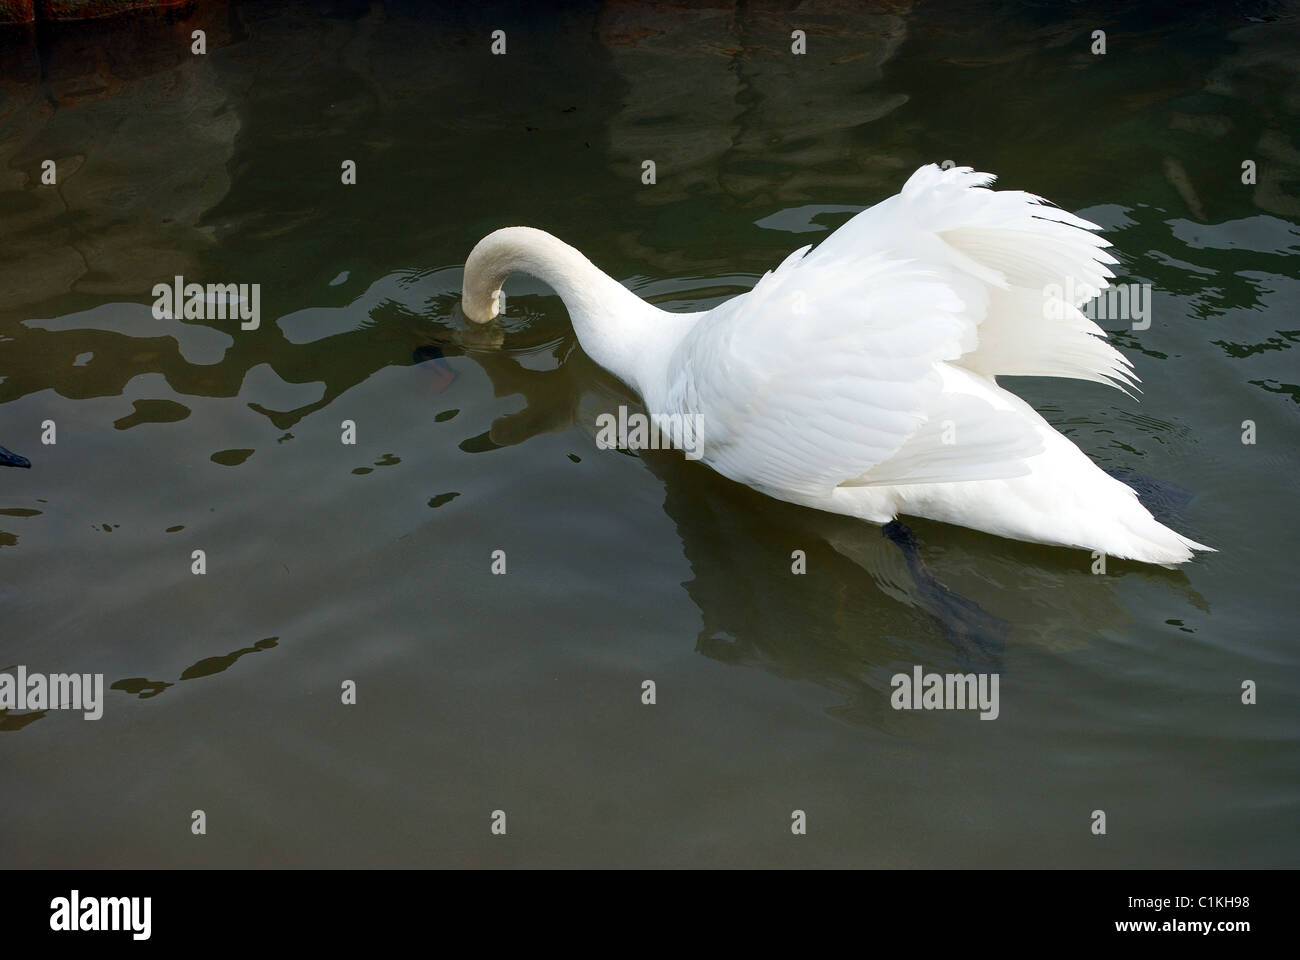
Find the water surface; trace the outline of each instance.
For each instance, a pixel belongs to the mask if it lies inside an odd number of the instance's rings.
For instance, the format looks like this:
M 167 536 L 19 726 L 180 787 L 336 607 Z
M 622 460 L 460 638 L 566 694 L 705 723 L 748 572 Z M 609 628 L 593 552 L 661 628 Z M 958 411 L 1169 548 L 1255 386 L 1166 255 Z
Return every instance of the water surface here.
M 833 865 L 838 866 L 1295 866 L 1300 789 L 1294 579 L 1300 321 L 1300 102 L 1294 6 L 1244 3 L 1225 14 L 972 4 L 659 9 L 611 2 L 547 16 L 508 10 L 438 14 L 415 4 L 270 5 L 206 6 L 190 16 L 0 33 L 0 442 L 34 464 L 0 472 L 0 668 L 103 673 L 109 689 L 101 721 L 62 712 L 0 714 L 0 863 L 15 866 Z M 873 526 L 773 502 L 670 453 L 598 451 L 595 417 L 636 399 L 582 354 L 560 301 L 539 283 L 515 277 L 501 328 L 470 331 L 456 312 L 464 256 L 486 231 L 515 222 L 548 228 L 664 309 L 701 310 L 748 288 L 787 254 L 895 191 L 921 162 L 967 162 L 1102 223 L 1122 259 L 1121 280 L 1153 285 L 1151 327 L 1105 322 L 1144 382 L 1141 403 L 1091 383 L 1008 381 L 1100 464 L 1164 484 L 1177 529 L 1220 550 L 1176 571 L 1114 561 L 1098 576 L 1087 553 L 1010 542 L 943 524 L 914 522 L 925 563 L 948 587 L 1006 624 L 992 657 L 1002 677 L 1000 718 L 890 710 L 891 674 L 966 668 L 961 632 L 925 602 L 897 549 Z M 261 325 L 153 319 L 151 287 L 179 274 L 200 282 L 261 283 Z M 807 31 L 808 55 L 789 54 L 791 30 Z M 507 31 L 507 55 L 488 53 L 492 29 Z M 807 811 L 808 835 L 791 835 L 792 810 Z M 507 811 L 508 836 L 489 833 L 495 809 Z M 191 55 L 189 36 L 207 30 L 208 54 Z M 57 161 L 58 185 L 40 185 L 45 159 Z M 808 574 L 791 575 L 791 551 L 807 553 Z M 190 833 L 193 810 L 206 811 L 208 835 Z M 1258 683 L 1258 704 L 1241 704 L 1242 681 Z M 1107 54 L 1089 52 L 1097 28 L 1108 30 Z M 1107 811 L 1107 836 L 1089 831 L 1096 809 Z M 1241 183 L 1242 161 L 1255 160 L 1259 182 Z

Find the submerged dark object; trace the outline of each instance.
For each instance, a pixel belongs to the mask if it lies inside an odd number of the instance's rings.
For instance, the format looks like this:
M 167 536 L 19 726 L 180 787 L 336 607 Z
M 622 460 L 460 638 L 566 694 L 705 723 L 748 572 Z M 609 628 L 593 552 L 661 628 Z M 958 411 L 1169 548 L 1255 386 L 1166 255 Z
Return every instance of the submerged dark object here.
M 30 468 L 31 464 L 29 460 L 23 457 L 13 453 L 0 445 L 0 466 L 8 466 L 26 468 Z
M 434 375 L 434 392 L 441 393 L 450 387 L 456 376 L 455 372 L 445 359 L 445 355 L 440 345 L 436 344 L 421 345 L 413 351 L 413 359 L 416 364 L 422 364 L 428 362 L 427 370 Z
M 917 538 L 910 528 L 897 519 L 882 526 L 882 535 L 900 547 L 917 588 L 919 605 L 944 631 L 959 653 L 963 666 L 969 666 L 977 663 L 1000 664 L 1006 638 L 1012 624 L 985 610 L 973 601 L 954 592 L 934 577 L 922 559 Z

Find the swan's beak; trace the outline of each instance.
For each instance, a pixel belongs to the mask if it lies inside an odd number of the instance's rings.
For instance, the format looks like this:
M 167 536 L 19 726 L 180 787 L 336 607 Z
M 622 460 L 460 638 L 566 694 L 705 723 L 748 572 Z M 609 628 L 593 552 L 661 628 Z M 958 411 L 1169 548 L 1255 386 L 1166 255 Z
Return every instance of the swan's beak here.
M 31 468 L 30 461 L 26 458 L 13 453 L 0 445 L 0 466 L 7 466 L 25 468 Z

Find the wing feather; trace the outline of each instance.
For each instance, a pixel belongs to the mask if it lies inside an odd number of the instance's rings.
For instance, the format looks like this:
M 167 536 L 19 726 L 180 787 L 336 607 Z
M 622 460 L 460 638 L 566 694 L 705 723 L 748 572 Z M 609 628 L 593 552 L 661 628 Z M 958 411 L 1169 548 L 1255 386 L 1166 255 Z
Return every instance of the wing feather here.
M 958 365 L 983 376 L 1044 375 L 1094 380 L 1123 388 L 1136 382 L 1128 361 L 1106 341 L 1104 331 L 1077 309 L 1090 293 L 1106 287 L 1115 262 L 1093 224 L 1024 192 L 988 190 L 993 175 L 928 165 L 916 171 L 899 194 L 853 217 L 809 254 L 808 246 L 795 251 L 748 292 L 707 313 L 685 336 L 669 358 L 664 393 L 653 401 L 657 410 L 698 417 L 705 460 L 721 474 L 768 492 L 813 498 L 827 496 L 837 486 L 989 480 L 1023 475 L 1042 442 L 1014 409 L 945 387 L 946 364 Z
M 958 409 L 944 399 L 941 364 L 961 356 L 969 323 L 962 300 L 935 274 L 918 264 L 880 256 L 857 259 L 851 264 L 799 254 L 765 276 L 753 290 L 718 307 L 688 333 L 669 360 L 668 390 L 658 407 L 666 412 L 697 416 L 704 459 L 721 474 L 760 489 L 818 498 L 844 483 L 909 482 L 931 482 L 1019 475 L 1031 445 L 1006 412 L 970 404 Z M 900 459 L 892 469 L 881 470 L 913 437 L 925 436 L 931 422 L 960 436 L 981 438 L 981 445 L 957 445 L 929 463 L 922 458 Z

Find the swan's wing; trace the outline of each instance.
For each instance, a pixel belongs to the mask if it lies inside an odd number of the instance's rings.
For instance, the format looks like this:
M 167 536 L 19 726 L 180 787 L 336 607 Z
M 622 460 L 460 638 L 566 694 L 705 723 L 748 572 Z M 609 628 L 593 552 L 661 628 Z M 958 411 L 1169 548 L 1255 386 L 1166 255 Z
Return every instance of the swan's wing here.
M 655 410 L 696 418 L 704 460 L 723 475 L 763 490 L 819 497 L 846 483 L 878 484 L 988 479 L 1026 473 L 1024 459 L 1041 449 L 1038 437 L 1016 425 L 1012 416 L 985 403 L 953 404 L 942 390 L 941 366 L 974 348 L 974 328 L 960 295 L 923 265 L 884 257 L 805 257 L 805 247 L 763 278 L 753 290 L 714 309 L 689 332 L 669 358 L 665 392 Z M 929 435 L 942 447 L 936 455 L 894 457 L 908 441 Z
M 812 257 L 868 257 L 883 252 L 917 258 L 941 273 L 965 303 L 966 314 L 976 326 L 976 339 L 957 363 L 985 376 L 1016 375 L 1056 376 L 1090 380 L 1125 388 L 1137 382 L 1129 361 L 1106 341 L 1106 333 L 1078 308 L 1108 286 L 1116 259 L 1103 249 L 1110 244 L 1092 232 L 1100 228 L 1027 192 L 987 190 L 994 177 L 962 166 L 944 170 L 932 164 L 918 169 L 898 194 L 847 221 L 813 253 Z

